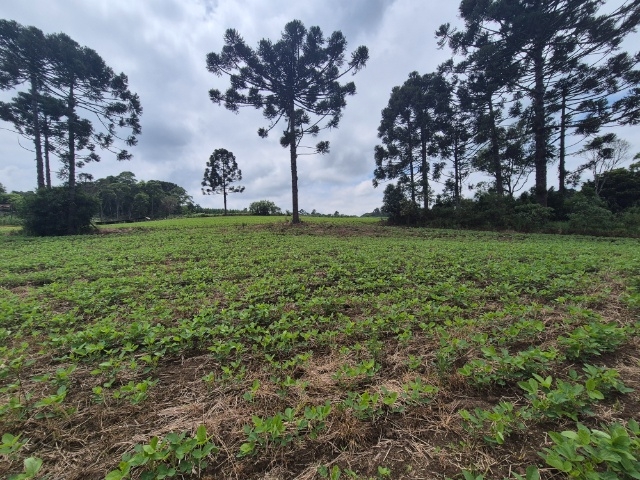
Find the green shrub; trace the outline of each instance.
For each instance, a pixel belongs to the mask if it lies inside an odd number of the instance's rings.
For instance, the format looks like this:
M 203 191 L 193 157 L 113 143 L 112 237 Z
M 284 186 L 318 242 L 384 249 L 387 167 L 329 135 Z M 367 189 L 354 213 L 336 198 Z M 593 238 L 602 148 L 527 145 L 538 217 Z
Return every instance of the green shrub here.
M 250 204 L 249 210 L 252 215 L 259 215 L 263 216 L 272 215 L 280 215 L 282 212 L 280 207 L 276 206 L 274 202 L 266 200 L 261 200 Z
M 572 233 L 578 233 L 587 234 L 611 231 L 616 228 L 617 223 L 613 214 L 600 199 L 580 194 L 577 194 L 567 202 L 569 209 L 572 213 L 568 214 L 569 220 L 569 228 Z
M 24 221 L 23 228 L 27 234 L 37 236 L 55 236 L 84 233 L 91 230 L 91 220 L 98 211 L 99 205 L 96 199 L 85 194 L 80 191 L 75 192 L 73 215 L 70 211 L 72 207 L 69 188 L 63 187 L 55 187 L 50 189 L 42 189 L 33 194 L 26 195 L 20 209 L 20 213 Z
M 622 212 L 619 216 L 620 220 L 626 230 L 630 232 L 636 232 L 640 231 L 640 207 L 632 207 Z
M 515 212 L 512 216 L 511 219 L 513 227 L 517 230 L 527 232 L 542 230 L 549 222 L 553 214 L 553 209 L 539 204 L 530 203 L 530 204 L 519 205 L 515 207 Z

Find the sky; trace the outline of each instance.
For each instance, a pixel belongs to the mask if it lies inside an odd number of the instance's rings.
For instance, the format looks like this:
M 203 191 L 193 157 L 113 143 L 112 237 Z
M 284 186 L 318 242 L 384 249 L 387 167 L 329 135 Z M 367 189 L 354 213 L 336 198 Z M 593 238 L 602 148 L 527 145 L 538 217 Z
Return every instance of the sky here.
M 429 73 L 451 56 L 449 49 L 438 49 L 434 33 L 443 22 L 459 26 L 458 1 L 426 0 L 10 0 L 0 4 L 0 17 L 38 28 L 45 33 L 64 32 L 81 45 L 94 49 L 116 73 L 123 72 L 128 76 L 130 90 L 138 94 L 144 111 L 141 117 L 142 132 L 137 146 L 128 149 L 134 155 L 131 161 L 119 162 L 108 152 L 103 152 L 101 162 L 86 165 L 81 171 L 99 178 L 131 170 L 138 180 L 165 180 L 181 185 L 202 207 L 223 208 L 222 195 L 203 195 L 200 186 L 208 157 L 215 149 L 224 148 L 234 153 L 243 177 L 244 193 L 228 195 L 228 209 L 243 209 L 256 200 L 271 200 L 284 210 L 291 209 L 291 176 L 288 150 L 279 145 L 279 126 L 264 140 L 256 132 L 269 123 L 257 109 L 242 109 L 238 115 L 210 102 L 208 95 L 210 88 L 228 89 L 228 77 L 217 77 L 206 70 L 206 53 L 222 51 L 224 30 L 234 27 L 252 48 L 264 37 L 277 42 L 286 23 L 297 18 L 307 27 L 318 25 L 326 36 L 339 29 L 348 41 L 348 54 L 360 45 L 368 46 L 370 58 L 365 68 L 352 77 L 358 93 L 348 98 L 338 130 L 322 131 L 317 139 L 308 138 L 308 146 L 327 139 L 330 143 L 330 154 L 302 156 L 298 159 L 299 207 L 307 211 L 360 215 L 381 206 L 384 186 L 373 188 L 374 153 L 382 110 L 387 104 L 392 88 L 405 82 L 410 72 Z M 35 154 L 25 149 L 30 142 L 6 130 L 11 125 L 0 123 L 0 180 L 9 192 L 33 190 L 36 184 Z M 640 152 L 640 126 L 620 129 L 618 135 L 632 143 L 632 153 Z M 640 51 L 640 36 L 634 33 L 622 45 L 629 51 Z M 0 92 L 0 99 L 7 100 L 16 92 Z M 556 167 L 549 166 L 549 182 L 553 182 Z

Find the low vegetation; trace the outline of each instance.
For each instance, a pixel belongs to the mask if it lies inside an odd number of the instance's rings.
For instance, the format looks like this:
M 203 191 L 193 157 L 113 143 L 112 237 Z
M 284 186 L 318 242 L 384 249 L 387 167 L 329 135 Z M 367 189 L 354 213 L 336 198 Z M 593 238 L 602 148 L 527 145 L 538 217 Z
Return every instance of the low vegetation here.
M 285 225 L 282 217 L 222 217 L 172 220 L 100 227 L 100 234 L 70 237 L 35 238 L 1 235 L 0 280 L 0 478 L 129 479 L 196 478 L 235 479 L 339 479 L 639 478 L 640 465 L 638 322 L 640 257 L 638 240 L 386 227 L 375 219 L 314 219 L 297 226 Z

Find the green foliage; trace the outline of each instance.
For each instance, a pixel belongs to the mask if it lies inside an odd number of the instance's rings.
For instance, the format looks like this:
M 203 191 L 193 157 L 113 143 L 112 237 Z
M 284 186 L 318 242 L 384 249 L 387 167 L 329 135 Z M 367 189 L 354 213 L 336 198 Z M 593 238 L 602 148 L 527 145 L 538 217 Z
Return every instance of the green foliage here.
M 336 480 L 343 478 L 358 480 L 381 480 L 391 478 L 391 469 L 383 466 L 377 466 L 377 473 L 376 477 L 361 476 L 355 471 L 349 468 L 341 469 L 337 464 L 330 468 L 324 465 L 320 465 L 317 469 L 318 476 L 323 479 Z M 343 473 L 345 477 L 342 477 Z
M 268 448 L 272 446 L 280 447 L 288 445 L 301 435 L 308 435 L 312 438 L 317 438 L 318 434 L 327 427 L 325 421 L 331 412 L 331 404 L 327 401 L 324 405 L 299 407 L 295 409 L 287 408 L 282 412 L 277 412 L 274 416 L 266 417 L 252 416 L 252 425 L 246 424 L 243 429 L 247 440 L 240 446 L 238 456 L 242 457 L 253 454 L 260 448 Z
M 79 191 L 76 192 L 73 200 L 75 204 L 74 215 L 70 217 L 71 196 L 67 187 L 55 187 L 50 189 L 40 189 L 34 194 L 25 196 L 20 214 L 24 221 L 23 226 L 24 230 L 28 235 L 43 236 L 55 236 L 66 235 L 70 233 L 86 233 L 92 230 L 91 220 L 98 211 L 98 205 L 95 199 Z
M 569 213 L 569 227 L 572 232 L 576 233 L 587 234 L 602 231 L 609 231 L 616 227 L 616 223 L 615 218 L 612 212 L 606 208 L 606 204 L 594 196 L 589 197 L 581 194 L 575 194 L 567 203 L 567 207 L 571 213 Z
M 567 357 L 572 358 L 577 358 L 592 355 L 598 356 L 602 353 L 614 350 L 620 345 L 625 342 L 629 333 L 629 329 L 625 327 L 620 327 L 613 323 L 590 322 L 589 324 L 577 327 L 570 335 L 558 337 L 558 344 L 565 348 Z
M 27 442 L 27 440 L 23 441 L 20 440 L 21 434 L 15 436 L 9 433 L 4 433 L 1 440 L 0 447 L 0 455 L 10 459 L 11 460 L 15 459 L 17 453 Z
M 8 476 L 7 480 L 25 480 L 34 479 L 40 470 L 42 466 L 43 461 L 39 458 L 35 457 L 29 457 L 24 460 L 24 469 L 22 473 L 10 475 Z
M 142 480 L 159 480 L 201 472 L 208 465 L 207 458 L 214 456 L 219 452 L 219 448 L 213 444 L 208 436 L 204 425 L 200 425 L 196 431 L 195 436 L 191 437 L 186 432 L 168 434 L 161 440 L 157 437 L 153 437 L 147 445 L 136 444 L 133 452 L 125 453 L 117 469 L 110 472 L 106 475 L 105 480 L 123 480 L 133 478 L 138 478 Z
M 505 441 L 506 437 L 515 430 L 520 432 L 526 429 L 526 421 L 531 419 L 531 412 L 526 409 L 514 409 L 514 404 L 510 402 L 501 402 L 490 410 L 486 410 L 477 408 L 472 413 L 464 409 L 458 412 L 464 422 L 465 429 L 475 436 L 481 433 L 486 443 L 502 445 Z
M 600 430 L 592 429 L 578 423 L 576 431 L 569 430 L 558 433 L 549 431 L 549 435 L 554 445 L 549 448 L 544 448 L 540 455 L 548 465 L 573 478 L 581 480 L 612 480 L 620 478 L 640 478 L 640 429 L 636 420 L 630 420 L 626 427 L 618 422 L 610 425 L 603 425 Z
M 383 205 L 380 211 L 388 216 L 388 221 L 392 224 L 410 224 L 416 222 L 418 214 L 418 206 L 406 198 L 404 189 L 401 185 L 388 184 L 385 188 L 383 196 Z
M 417 377 L 417 378 L 403 385 L 403 400 L 410 405 L 416 405 L 430 403 L 438 392 L 439 388 L 429 384 L 424 384 L 421 378 Z
M 540 480 L 540 474 L 538 468 L 534 466 L 528 466 L 525 475 L 521 475 L 517 473 L 513 472 L 513 478 L 516 480 Z M 466 480 L 485 480 L 485 476 L 482 474 L 477 474 L 471 471 L 463 470 L 462 473 L 462 477 Z M 507 480 L 506 478 L 503 480 Z
M 475 359 L 468 362 L 457 371 L 462 375 L 469 378 L 472 383 L 478 386 L 485 386 L 495 383 L 502 385 L 509 381 L 525 378 L 533 373 L 547 370 L 553 363 L 562 359 L 560 353 L 554 349 L 544 350 L 533 348 L 512 355 L 504 348 L 499 351 L 493 346 L 481 348 L 484 359 Z
M 516 230 L 526 232 L 538 231 L 543 230 L 550 220 L 553 213 L 553 209 L 536 203 L 530 204 L 516 205 L 515 212 L 512 216 L 512 223 Z
M 525 396 L 531 403 L 534 411 L 551 418 L 557 418 L 568 417 L 577 422 L 579 414 L 592 414 L 590 407 L 591 401 L 600 400 L 604 398 L 601 392 L 596 389 L 595 385 L 591 384 L 588 390 L 583 385 L 556 379 L 556 389 L 551 388 L 553 380 L 551 376 L 544 378 L 534 374 L 534 377 L 525 382 L 519 382 L 518 385 L 526 392 Z
M 310 445 L 324 442 L 346 426 L 355 435 L 436 409 L 443 392 L 468 390 L 478 376 L 480 388 L 500 392 L 502 384 L 515 396 L 516 382 L 554 376 L 547 392 L 539 383 L 537 398 L 564 393 L 555 378 L 584 389 L 555 410 L 575 413 L 580 420 L 601 394 L 608 400 L 625 403 L 626 377 L 599 366 L 574 366 L 581 378 L 566 377 L 574 359 L 570 343 L 557 346 L 557 337 L 570 339 L 578 327 L 602 322 L 598 311 L 612 298 L 611 283 L 633 282 L 639 265 L 636 241 L 420 229 L 390 229 L 373 220 L 309 218 L 303 228 L 283 229 L 281 219 L 265 217 L 217 217 L 154 222 L 116 234 L 45 239 L 1 235 L 0 280 L 0 414 L 8 432 L 30 439 L 29 454 L 43 458 L 39 432 L 48 425 L 58 429 L 73 422 L 86 433 L 78 419 L 92 411 L 113 415 L 126 410 L 129 419 L 154 411 L 159 395 L 172 390 L 167 370 L 202 359 L 189 375 L 205 376 L 206 380 L 189 384 L 200 398 L 230 398 L 247 413 L 246 432 L 225 422 L 235 432 L 215 465 L 229 465 L 229 456 L 242 455 L 233 461 L 243 467 L 277 457 L 291 458 Z M 520 422 L 541 421 L 556 424 L 570 420 L 566 414 L 551 416 L 534 409 L 529 402 L 506 411 L 469 412 L 483 424 L 460 432 L 464 456 L 471 436 L 505 439 L 501 452 L 507 450 Z M 637 327 L 624 327 L 623 316 L 613 332 L 606 329 L 594 336 L 597 350 L 606 351 L 607 336 L 616 341 L 635 335 Z M 129 476 L 138 477 L 147 464 L 130 468 Z M 11 463 L 12 472 L 22 468 L 20 455 Z M 470 376 L 456 373 L 470 363 Z M 210 466 L 206 474 L 226 476 Z M 52 458 L 52 471 L 64 465 Z M 522 408 L 535 415 L 528 421 Z M 313 376 L 320 373 L 322 390 Z M 590 345 L 576 336 L 575 343 Z
M 252 202 L 249 207 L 249 212 L 253 215 L 267 216 L 268 215 L 280 215 L 282 212 L 280 208 L 276 206 L 274 202 L 266 200 L 262 200 L 260 201 Z
M 128 222 L 145 218 L 163 218 L 196 210 L 192 198 L 188 195 L 185 189 L 171 182 L 156 180 L 138 181 L 133 173 L 125 171 L 115 176 L 110 176 L 81 184 L 79 188 L 88 194 L 97 197 L 100 205 L 99 218 L 102 223 Z
M 378 130 L 378 136 L 384 144 L 375 146 L 375 167 L 373 184 L 376 188 L 380 181 L 399 179 L 399 184 L 405 187 L 412 206 L 416 207 L 416 212 L 407 212 L 417 214 L 417 200 L 420 195 L 426 208 L 428 206 L 430 193 L 429 180 L 430 166 L 428 162 L 428 153 L 437 150 L 445 118 L 451 116 L 449 106 L 452 87 L 441 72 L 422 75 L 412 72 L 402 86 L 393 87 L 387 106 L 382 110 L 382 117 Z M 392 205 L 385 199 L 383 210 L 391 214 L 394 210 Z M 414 222 L 416 218 L 408 218 L 409 222 Z
M 590 407 L 592 403 L 604 400 L 604 394 L 614 390 L 620 393 L 628 393 L 634 390 L 627 388 L 619 378 L 619 374 L 616 370 L 587 365 L 583 369 L 587 375 L 584 383 L 574 383 L 581 380 L 575 371 L 570 371 L 571 382 L 555 379 L 555 388 L 551 388 L 554 380 L 550 375 L 544 378 L 535 373 L 531 379 L 517 383 L 525 392 L 525 397 L 530 401 L 535 414 L 553 418 L 567 417 L 577 422 L 579 415 L 593 415 Z

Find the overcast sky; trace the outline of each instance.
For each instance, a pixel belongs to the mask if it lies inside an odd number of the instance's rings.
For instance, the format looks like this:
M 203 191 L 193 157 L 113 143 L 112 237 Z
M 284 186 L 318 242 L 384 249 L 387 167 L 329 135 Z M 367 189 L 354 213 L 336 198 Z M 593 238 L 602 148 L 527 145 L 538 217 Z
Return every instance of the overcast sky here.
M 64 32 L 80 44 L 94 49 L 114 71 L 127 74 L 131 90 L 139 94 L 144 111 L 141 118 L 142 130 L 138 145 L 129 150 L 134 154 L 132 161 L 118 163 L 109 152 L 103 152 L 101 163 L 87 165 L 81 170 L 98 178 L 131 170 L 138 180 L 168 180 L 185 188 L 203 207 L 222 208 L 222 195 L 204 196 L 199 188 L 207 159 L 214 149 L 224 148 L 233 152 L 243 173 L 244 193 L 229 195 L 229 208 L 241 209 L 260 199 L 269 199 L 285 210 L 291 208 L 289 153 L 279 145 L 279 129 L 267 139 L 259 138 L 256 131 L 267 124 L 259 111 L 244 109 L 237 115 L 209 102 L 208 91 L 212 88 L 227 89 L 228 77 L 217 78 L 206 70 L 205 57 L 208 52 L 220 52 L 226 28 L 236 28 L 252 48 L 263 38 L 278 40 L 286 22 L 299 18 L 306 26 L 319 25 L 326 36 L 340 29 L 347 39 L 349 53 L 359 45 L 367 45 L 370 57 L 367 67 L 353 77 L 358 93 L 349 99 L 338 130 L 323 131 L 317 139 L 309 139 L 310 146 L 323 139 L 331 142 L 330 154 L 299 157 L 299 208 L 327 213 L 339 212 L 359 215 L 380 206 L 384 187 L 372 188 L 373 156 L 381 110 L 386 106 L 392 87 L 403 84 L 410 72 L 429 73 L 450 56 L 448 49 L 438 50 L 433 32 L 443 23 L 457 24 L 458 0 L 19 0 L 10 0 L 0 4 L 0 17 L 40 28 L 45 33 Z M 36 183 L 35 154 L 21 148 L 16 135 L 0 129 L 0 182 L 9 190 L 32 190 Z M 622 129 L 619 135 L 633 143 L 633 153 L 640 152 L 640 127 Z M 640 50 L 637 33 L 625 43 L 628 50 Z M 555 166 L 549 166 L 550 185 L 555 176 Z M 30 146 L 27 140 L 20 139 L 21 145 Z

